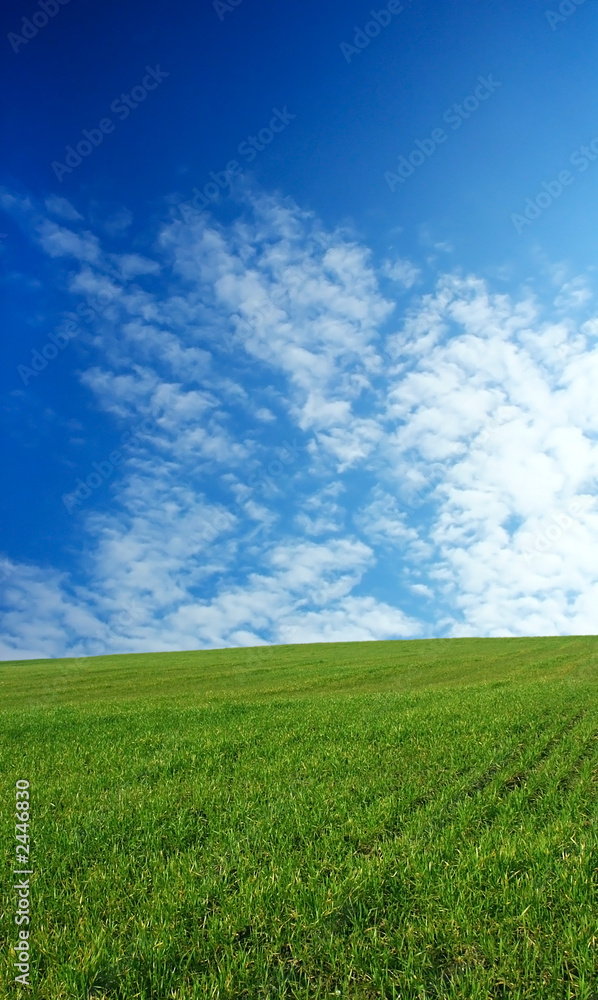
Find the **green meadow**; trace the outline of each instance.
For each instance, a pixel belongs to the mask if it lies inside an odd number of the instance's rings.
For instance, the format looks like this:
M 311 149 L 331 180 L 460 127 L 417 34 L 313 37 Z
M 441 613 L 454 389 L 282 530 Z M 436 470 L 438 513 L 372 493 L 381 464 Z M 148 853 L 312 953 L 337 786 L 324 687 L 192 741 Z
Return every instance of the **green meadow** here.
M 0 901 L 0 997 L 42 1000 L 291 1000 L 458 1000 L 598 1000 L 598 636 L 424 640 L 322 644 L 0 663 L 0 810 L 4 876 Z M 30 986 L 16 985 L 15 799 L 16 781 L 30 782 Z

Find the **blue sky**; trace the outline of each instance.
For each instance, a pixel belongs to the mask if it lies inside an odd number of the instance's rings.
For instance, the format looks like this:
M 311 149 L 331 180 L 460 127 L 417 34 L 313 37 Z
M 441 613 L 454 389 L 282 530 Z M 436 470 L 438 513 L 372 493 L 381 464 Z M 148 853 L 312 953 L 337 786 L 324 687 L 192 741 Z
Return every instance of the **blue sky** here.
M 256 0 L 135 4 L 124 0 L 32 0 L 3 10 L 4 157 L 0 182 L 3 348 L 0 409 L 3 435 L 0 658 L 9 659 L 304 642 L 438 637 L 595 634 L 598 617 L 597 533 L 598 328 L 596 235 L 598 218 L 598 112 L 595 104 L 598 10 L 591 2 L 467 4 L 426 0 L 279 4 Z

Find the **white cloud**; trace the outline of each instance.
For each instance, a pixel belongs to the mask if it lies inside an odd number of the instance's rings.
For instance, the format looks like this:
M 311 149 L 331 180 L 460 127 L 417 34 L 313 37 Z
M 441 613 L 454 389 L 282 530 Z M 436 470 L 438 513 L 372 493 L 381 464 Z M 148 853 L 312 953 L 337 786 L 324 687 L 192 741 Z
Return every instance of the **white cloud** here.
M 160 266 L 157 261 L 153 261 L 141 255 L 133 253 L 134 254 L 110 254 L 109 258 L 115 265 L 123 281 L 128 281 L 132 278 L 146 274 L 157 274 L 160 270 Z
M 445 468 L 434 495 L 435 509 L 424 535 L 435 546 L 434 567 L 428 572 L 439 596 L 450 599 L 457 609 L 450 634 L 472 635 L 592 633 L 596 614 L 589 611 L 598 575 L 586 554 L 595 545 L 598 523 L 595 512 L 587 512 L 554 542 L 550 555 L 536 560 L 533 567 L 525 560 L 523 538 L 535 533 L 540 519 L 566 508 L 576 497 L 584 496 L 598 474 L 598 451 L 594 429 L 598 418 L 598 402 L 588 396 L 598 360 L 598 350 L 582 337 L 569 344 L 564 363 L 550 322 L 542 323 L 531 300 L 515 304 L 505 296 L 492 296 L 478 279 L 447 278 L 439 282 L 437 294 L 422 303 L 425 314 L 434 318 L 435 335 L 423 356 L 421 341 L 402 340 L 402 350 L 415 356 L 416 364 L 389 397 L 388 417 L 399 422 L 385 446 L 389 464 L 402 480 L 415 467 L 424 473 L 432 460 Z M 405 326 L 418 329 L 419 316 L 412 315 Z M 445 337 L 457 320 L 457 332 Z M 513 518 L 520 527 L 508 527 Z
M 371 501 L 364 506 L 355 516 L 355 522 L 364 533 L 370 542 L 386 547 L 390 546 L 401 549 L 419 540 L 417 532 L 406 525 L 406 517 L 407 509 L 402 510 L 396 497 L 379 487 L 373 488 Z
M 98 238 L 90 232 L 76 233 L 45 218 L 39 226 L 39 240 L 42 247 L 50 257 L 70 257 L 85 263 L 94 264 L 99 263 L 101 256 L 100 244 Z
M 69 221 L 76 221 L 83 220 L 83 217 L 67 199 L 54 195 L 52 195 L 45 200 L 45 205 L 48 212 Z
M 275 416 L 269 408 L 265 407 L 260 407 L 255 411 L 255 416 L 260 420 L 267 423 L 277 420 Z
M 301 511 L 295 516 L 295 523 L 304 536 L 314 536 L 336 534 L 345 527 L 346 511 L 343 505 L 336 500 L 344 492 L 344 487 L 340 480 L 327 485 L 317 492 L 304 498 L 301 504 Z
M 254 220 L 233 225 L 230 235 L 212 228 L 206 219 L 192 224 L 174 223 L 164 229 L 160 243 L 174 255 L 175 269 L 188 282 L 191 294 L 199 283 L 206 299 L 213 288 L 215 308 L 228 316 L 235 342 L 248 356 L 280 371 L 288 381 L 290 392 L 290 415 L 305 432 L 335 426 L 341 434 L 328 435 L 327 446 L 345 466 L 367 450 L 366 440 L 376 432 L 363 421 L 355 421 L 347 394 L 348 376 L 355 399 L 369 387 L 377 356 L 375 345 L 379 328 L 395 306 L 381 297 L 367 251 L 332 234 L 322 256 L 322 236 L 315 231 L 312 218 L 293 207 L 262 196 L 254 206 Z M 317 248 L 320 264 L 310 258 Z
M 586 304 L 593 296 L 587 277 L 582 275 L 562 284 L 559 293 L 554 300 L 554 304 L 557 309 L 565 311 L 575 310 Z
M 382 273 L 394 281 L 408 289 L 417 283 L 421 275 L 421 271 L 409 260 L 399 258 L 392 262 L 389 260 L 385 261 L 382 266 Z
M 104 210 L 91 211 L 94 217 L 97 215 L 96 221 L 110 236 L 117 237 L 124 235 L 131 225 L 133 221 L 133 214 L 127 209 L 122 207 L 106 217 Z

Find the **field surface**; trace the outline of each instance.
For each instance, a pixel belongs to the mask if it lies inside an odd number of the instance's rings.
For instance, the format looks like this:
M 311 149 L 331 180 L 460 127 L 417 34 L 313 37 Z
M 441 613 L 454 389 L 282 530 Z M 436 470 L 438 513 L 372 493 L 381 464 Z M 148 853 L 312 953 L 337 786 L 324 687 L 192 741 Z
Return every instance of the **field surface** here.
M 598 637 L 466 639 L 308 645 L 0 663 L 0 829 L 4 872 L 0 900 L 0 997 L 42 1000 L 337 1000 L 500 1000 L 598 1000 Z M 15 784 L 20 778 L 30 782 L 31 988 L 15 985 Z

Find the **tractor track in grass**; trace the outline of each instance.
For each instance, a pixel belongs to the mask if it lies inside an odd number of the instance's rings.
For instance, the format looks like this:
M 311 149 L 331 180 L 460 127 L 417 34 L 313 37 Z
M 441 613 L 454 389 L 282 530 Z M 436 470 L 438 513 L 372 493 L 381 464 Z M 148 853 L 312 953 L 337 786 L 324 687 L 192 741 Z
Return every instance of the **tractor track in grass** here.
M 573 716 L 552 735 L 532 758 L 527 762 L 527 766 L 521 767 L 507 776 L 497 790 L 499 799 L 521 787 L 547 761 L 557 748 L 561 746 L 564 740 L 587 715 L 587 710 L 582 710 Z M 461 801 L 465 798 L 471 798 L 487 789 L 493 782 L 496 776 L 508 766 L 517 756 L 517 750 L 524 749 L 528 746 L 525 742 L 518 744 L 517 748 L 506 754 L 502 761 L 493 764 L 469 786 L 461 791 L 451 800 L 451 804 Z M 525 752 L 519 756 L 519 761 L 524 760 L 526 756 Z
M 535 753 L 529 740 L 519 740 L 498 759 L 494 761 L 470 783 L 456 790 L 443 800 L 442 789 L 430 789 L 415 797 L 409 805 L 399 811 L 386 826 L 382 836 L 384 840 L 403 834 L 420 813 L 429 808 L 438 821 L 469 801 L 473 802 L 491 787 L 504 774 L 503 780 L 498 781 L 492 802 L 495 807 L 505 803 L 510 796 L 525 785 L 541 771 L 542 767 L 588 714 L 586 709 L 577 712 L 564 722 L 560 723 L 557 730 L 546 739 L 544 734 L 536 735 L 536 745 L 540 744 Z M 598 736 L 592 733 L 585 741 L 582 749 L 561 779 L 564 783 L 568 774 L 571 781 L 578 765 L 598 750 Z M 531 790 L 527 800 L 529 805 L 535 805 L 546 793 L 547 787 L 540 787 Z M 464 772 L 457 771 L 454 777 L 460 777 Z

